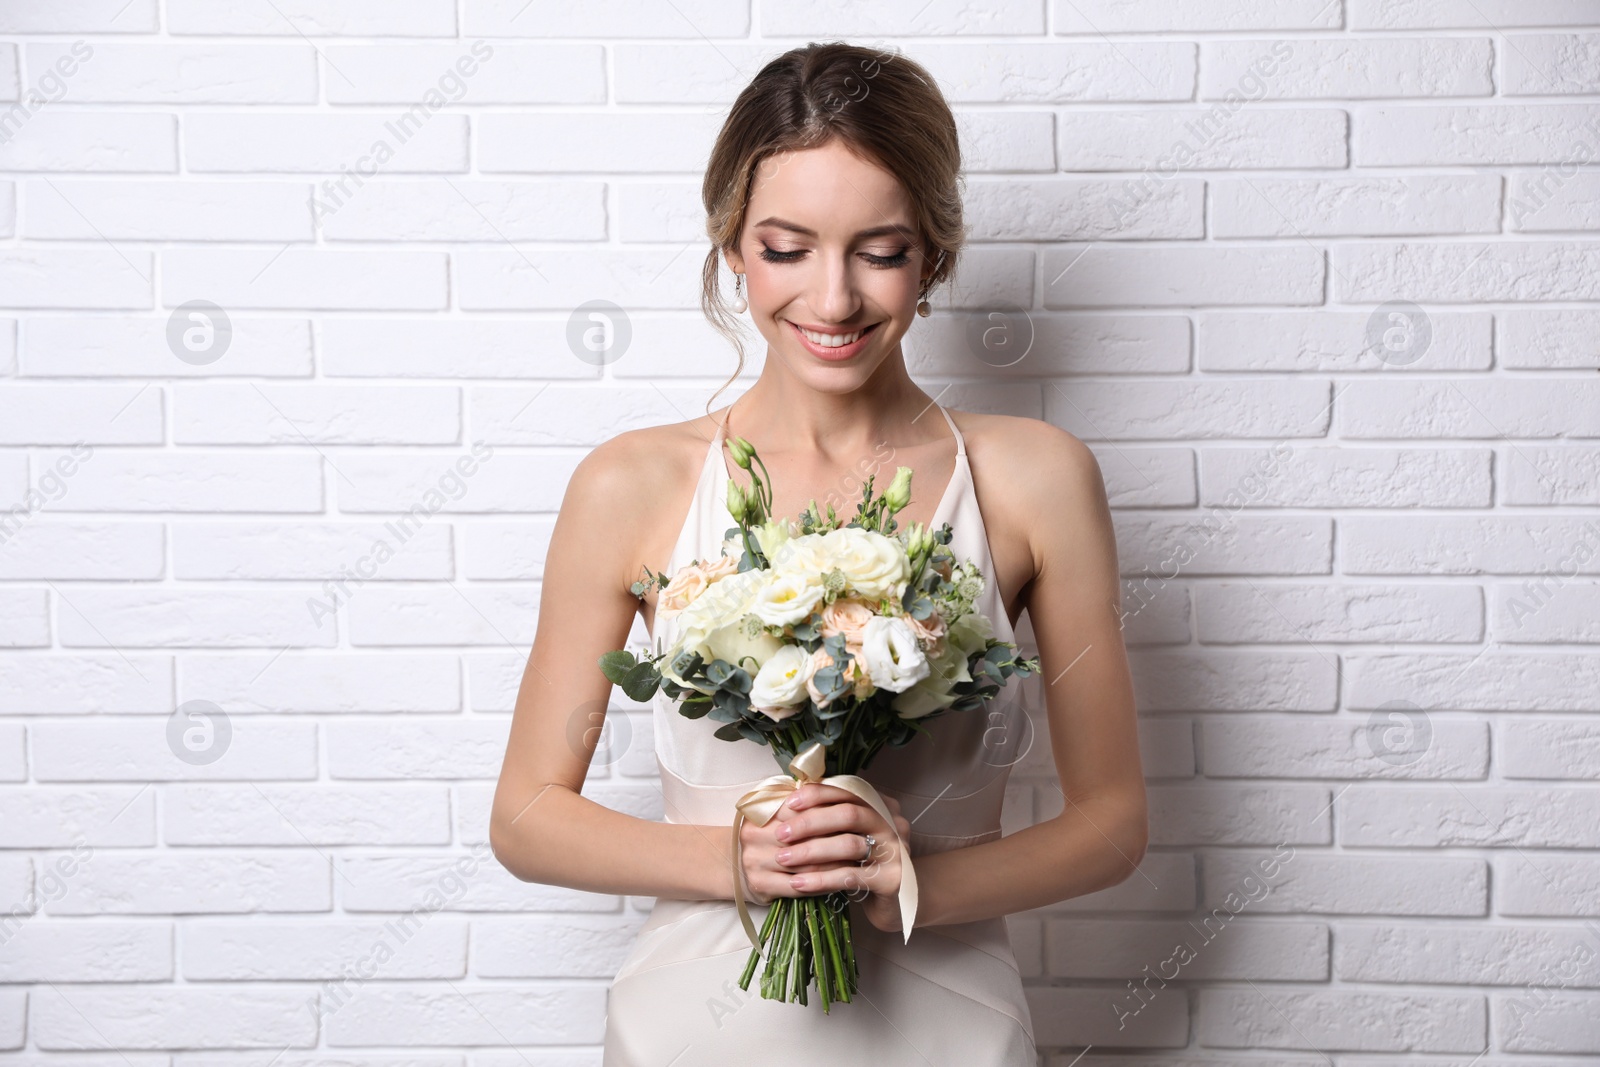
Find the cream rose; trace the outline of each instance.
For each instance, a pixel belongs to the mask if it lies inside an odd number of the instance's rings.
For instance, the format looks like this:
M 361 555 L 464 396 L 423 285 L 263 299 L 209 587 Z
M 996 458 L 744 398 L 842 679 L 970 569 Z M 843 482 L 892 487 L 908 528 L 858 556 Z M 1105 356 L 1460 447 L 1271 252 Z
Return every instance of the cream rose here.
M 866 624 L 876 616 L 870 605 L 856 598 L 839 598 L 826 606 L 821 613 L 821 632 L 824 637 L 843 635 L 848 644 L 859 646 Z
M 794 573 L 775 574 L 760 589 L 751 610 L 768 626 L 789 626 L 801 622 L 811 615 L 827 592 L 817 576 Z
M 900 540 L 858 527 L 845 527 L 822 534 L 803 535 L 784 544 L 773 561 L 774 569 L 821 575 L 837 568 L 843 573 L 848 586 L 861 597 L 873 601 L 889 595 L 900 596 L 910 578 L 910 564 Z
M 768 573 L 759 569 L 732 574 L 711 584 L 707 590 L 676 616 L 671 654 L 663 665 L 663 675 L 681 685 L 689 684 L 671 671 L 671 661 L 684 651 L 698 651 L 706 662 L 719 659 L 755 671 L 784 646 L 783 642 L 763 632 L 751 636 L 745 617 L 751 613 L 755 598 Z M 741 662 L 747 657 L 753 658 L 755 666 Z

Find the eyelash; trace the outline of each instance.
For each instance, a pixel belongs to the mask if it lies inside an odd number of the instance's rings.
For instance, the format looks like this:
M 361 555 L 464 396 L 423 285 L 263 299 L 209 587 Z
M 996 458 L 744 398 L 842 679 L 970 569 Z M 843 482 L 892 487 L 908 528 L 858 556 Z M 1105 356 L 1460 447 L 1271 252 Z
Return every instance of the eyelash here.
M 903 266 L 909 261 L 909 254 L 904 250 L 892 256 L 878 256 L 867 253 L 862 253 L 875 267 L 893 268 Z M 763 245 L 759 254 L 763 260 L 772 263 L 791 263 L 806 253 L 804 250 L 780 252 Z

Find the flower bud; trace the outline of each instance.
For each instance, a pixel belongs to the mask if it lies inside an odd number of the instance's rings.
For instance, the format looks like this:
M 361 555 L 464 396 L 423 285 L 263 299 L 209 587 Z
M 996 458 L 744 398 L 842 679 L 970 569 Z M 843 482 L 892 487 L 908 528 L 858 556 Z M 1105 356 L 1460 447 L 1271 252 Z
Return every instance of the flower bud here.
M 884 494 L 884 501 L 891 513 L 899 511 L 909 504 L 913 471 L 911 467 L 899 466 L 893 480 Z
M 728 443 L 729 453 L 735 465 L 742 469 L 749 470 L 751 466 L 751 458 L 755 452 L 753 445 L 742 437 L 731 437 Z

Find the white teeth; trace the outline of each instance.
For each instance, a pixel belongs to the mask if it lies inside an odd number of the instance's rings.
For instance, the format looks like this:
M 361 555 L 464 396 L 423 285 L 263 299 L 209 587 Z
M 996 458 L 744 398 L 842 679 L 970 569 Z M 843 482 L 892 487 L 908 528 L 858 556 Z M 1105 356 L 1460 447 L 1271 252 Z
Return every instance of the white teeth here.
M 832 348 L 842 347 L 858 340 L 867 330 L 859 330 L 851 333 L 839 335 L 817 333 L 797 327 L 804 336 L 818 346 Z

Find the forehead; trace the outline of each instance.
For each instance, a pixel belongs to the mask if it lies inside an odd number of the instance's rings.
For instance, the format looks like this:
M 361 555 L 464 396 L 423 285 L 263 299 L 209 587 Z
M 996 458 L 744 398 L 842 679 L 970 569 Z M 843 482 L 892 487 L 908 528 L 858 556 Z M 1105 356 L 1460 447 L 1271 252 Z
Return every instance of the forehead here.
M 756 166 L 746 218 L 754 225 L 775 216 L 826 236 L 849 236 L 866 229 L 891 225 L 911 228 L 913 215 L 909 195 L 896 177 L 876 162 L 859 155 L 837 140 L 815 148 L 773 153 Z

